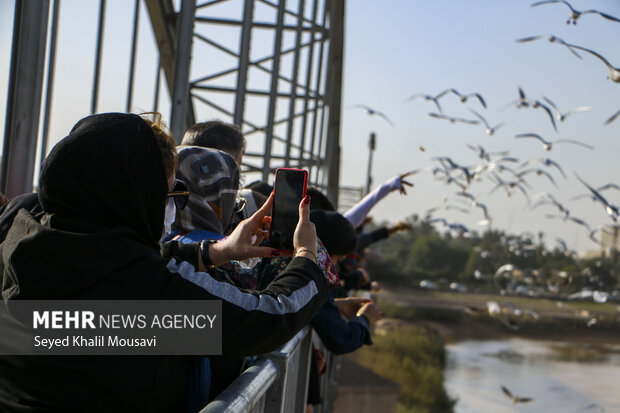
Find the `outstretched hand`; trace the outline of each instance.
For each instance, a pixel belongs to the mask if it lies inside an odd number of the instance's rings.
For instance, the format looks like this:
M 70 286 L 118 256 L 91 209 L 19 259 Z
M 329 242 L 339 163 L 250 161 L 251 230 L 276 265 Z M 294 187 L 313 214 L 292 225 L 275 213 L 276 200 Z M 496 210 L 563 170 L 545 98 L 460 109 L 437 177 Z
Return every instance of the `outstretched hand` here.
M 344 298 L 338 298 L 334 299 L 334 303 L 338 308 L 341 314 L 348 320 L 355 316 L 358 311 L 364 304 L 373 302 L 373 300 L 368 298 L 356 297 L 348 297 Z
M 400 185 L 399 192 L 404 195 L 406 195 L 406 192 L 405 185 L 408 186 L 412 187 L 415 186 L 411 183 L 403 179 L 405 178 L 413 173 L 414 172 L 408 172 L 403 174 L 402 174 L 399 176 L 400 180 Z
M 390 235 L 396 232 L 400 231 L 404 231 L 408 230 L 409 231 L 413 231 L 414 227 L 412 223 L 404 221 L 398 221 L 397 223 L 392 226 L 388 228 L 388 232 Z

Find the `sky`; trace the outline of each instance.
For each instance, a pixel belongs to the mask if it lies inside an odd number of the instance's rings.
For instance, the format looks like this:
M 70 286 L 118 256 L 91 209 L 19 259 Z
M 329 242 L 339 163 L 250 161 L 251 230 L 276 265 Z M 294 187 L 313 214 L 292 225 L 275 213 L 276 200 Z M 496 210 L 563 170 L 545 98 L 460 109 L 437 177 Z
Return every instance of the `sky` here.
M 579 252 L 598 248 L 581 224 L 546 216 L 559 214 L 550 204 L 533 208 L 540 193 L 550 193 L 576 218 L 586 221 L 592 228 L 613 223 L 601 204 L 586 199 L 571 199 L 588 191 L 575 177 L 575 173 L 595 188 L 619 179 L 620 119 L 604 127 L 604 122 L 620 108 L 620 86 L 606 78 L 609 72 L 603 62 L 584 52 L 580 61 L 561 45 L 543 40 L 517 44 L 516 39 L 537 35 L 554 35 L 567 42 L 592 49 L 619 66 L 620 54 L 615 40 L 620 38 L 620 24 L 595 15 L 583 15 L 576 25 L 567 25 L 568 8 L 561 3 L 531 7 L 532 1 L 497 0 L 348 0 L 346 6 L 344 72 L 342 88 L 341 161 L 341 185 L 362 187 L 366 185 L 369 133 L 376 132 L 377 142 L 372 171 L 374 185 L 406 171 L 419 170 L 408 179 L 415 185 L 405 197 L 393 192 L 370 212 L 376 220 L 393 222 L 416 214 L 423 216 L 428 209 L 453 205 L 468 208 L 456 194 L 459 187 L 436 180 L 430 169 L 440 166 L 435 157 L 447 156 L 460 165 L 473 166 L 482 162 L 467 145 L 480 145 L 490 152 L 506 151 L 521 162 L 504 164 L 512 169 L 531 159 L 550 158 L 562 166 L 566 179 L 556 170 L 539 165 L 553 175 L 557 188 L 543 176 L 527 175 L 529 203 L 518 190 L 507 197 L 502 189 L 491 192 L 494 184 L 487 174 L 466 189 L 488 207 L 492 227 L 512 233 L 544 232 L 546 246 L 554 248 L 559 237 Z M 62 0 L 58 54 L 50 148 L 77 120 L 89 113 L 98 1 Z M 108 29 L 105 39 L 100 111 L 124 110 L 126 94 L 117 92 L 126 84 L 129 48 L 125 34 Z M 152 87 L 155 77 L 155 48 L 143 4 L 134 110 L 152 109 Z M 435 95 L 451 87 L 465 93 L 480 93 L 487 102 L 487 110 L 471 99 L 462 104 L 453 94 L 440 98 L 445 115 L 475 120 L 469 108 L 481 113 L 491 124 L 506 123 L 489 137 L 481 125 L 470 125 L 431 118 L 428 113 L 437 111 L 432 102 L 421 99 L 405 100 L 417 93 Z M 6 0 L 0 2 L 0 99 L 6 102 L 14 3 Z M 540 109 L 518 109 L 509 103 L 517 99 L 520 86 L 531 99 L 549 98 L 564 112 L 579 106 L 590 106 L 591 111 L 572 114 L 554 131 L 546 114 Z M 477 224 L 483 219 L 481 210 L 473 207 L 468 214 L 454 209 L 436 211 L 433 216 L 457 222 L 481 233 L 488 227 Z M 113 1 L 108 1 L 107 18 L 117 27 L 131 26 L 133 2 Z M 620 2 L 613 0 L 575 0 L 570 3 L 579 10 L 592 8 L 620 17 Z M 536 133 L 548 140 L 575 139 L 593 146 L 593 150 L 570 144 L 557 145 L 547 152 L 535 139 L 515 139 L 519 133 Z M 395 126 L 352 105 L 365 104 L 387 115 Z M 603 193 L 612 204 L 620 203 L 620 191 L 611 190 Z M 160 96 L 160 111 L 169 114 L 166 92 Z M 233 0 L 220 11 L 222 15 L 235 8 L 239 1 Z M 5 110 L 0 110 L 0 128 L 4 129 Z M 510 171 L 499 174 L 504 180 L 511 180 Z M 257 14 L 270 12 L 257 8 Z M 216 116 L 207 112 L 199 116 Z

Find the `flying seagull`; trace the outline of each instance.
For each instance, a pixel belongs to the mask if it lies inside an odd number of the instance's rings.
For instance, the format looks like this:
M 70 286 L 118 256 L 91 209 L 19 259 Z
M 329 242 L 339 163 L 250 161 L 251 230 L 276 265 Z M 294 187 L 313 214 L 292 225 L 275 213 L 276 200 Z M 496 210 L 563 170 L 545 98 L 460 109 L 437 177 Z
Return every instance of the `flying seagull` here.
M 485 125 L 487 135 L 492 136 L 498 128 L 499 128 L 505 124 L 501 123 L 493 127 L 491 127 L 484 117 L 477 112 L 472 109 L 469 110 Z
M 520 168 L 522 168 L 529 165 L 533 162 L 537 161 L 548 167 L 553 167 L 557 168 L 564 178 L 566 179 L 566 176 L 563 170 L 560 165 L 556 162 L 549 158 L 538 158 L 536 159 L 531 159 L 525 162 L 520 165 Z
M 459 122 L 474 125 L 481 123 L 477 120 L 473 120 L 458 118 L 451 117 L 441 114 L 431 112 L 430 111 L 429 116 L 439 119 L 442 119 L 450 121 L 452 123 Z
M 408 102 L 415 99 L 419 97 L 423 97 L 426 100 L 431 101 L 435 104 L 437 108 L 440 113 L 444 113 L 438 101 L 438 99 L 442 96 L 444 92 L 443 92 L 436 96 L 426 95 L 428 94 L 418 93 L 413 95 L 408 98 L 405 102 Z
M 557 132 L 557 128 L 553 114 L 550 108 L 545 105 L 539 101 L 538 100 L 534 100 L 530 102 L 532 108 L 537 109 L 535 108 L 540 108 L 544 110 L 547 114 L 549 117 L 553 127 L 556 132 Z
M 579 11 L 573 8 L 567 1 L 561 0 L 546 0 L 544 1 L 540 1 L 532 4 L 531 6 L 534 7 L 545 4 L 562 3 L 566 5 L 570 10 L 570 14 L 568 19 L 565 23 L 570 24 L 571 22 L 576 26 L 577 21 L 581 15 L 586 14 L 597 14 L 609 20 L 616 22 L 620 22 L 620 19 L 593 9 L 587 10 Z
M 551 100 L 544 96 L 543 95 L 543 99 L 557 111 L 556 117 L 559 122 L 563 122 L 570 114 L 575 113 L 589 111 L 591 108 L 588 106 L 583 106 L 574 108 L 565 113 L 561 113 L 557 106 Z
M 547 151 L 551 151 L 554 144 L 563 143 L 570 143 L 582 146 L 589 149 L 594 149 L 592 146 L 579 141 L 567 139 L 560 139 L 552 142 L 544 139 L 539 135 L 534 133 L 525 133 L 523 134 L 519 134 L 514 137 L 519 138 L 517 139 L 524 138 L 534 138 L 540 140 L 543 144 L 543 148 Z
M 440 97 L 446 94 L 447 93 L 452 93 L 459 97 L 459 98 L 462 103 L 466 103 L 469 97 L 474 97 L 478 99 L 482 106 L 486 109 L 487 107 L 486 103 L 482 96 L 478 93 L 463 94 L 456 90 L 457 89 L 449 88 L 451 89 L 447 89 L 438 95 Z
M 595 189 L 599 193 L 605 190 L 612 189 L 620 190 L 620 186 L 614 183 L 609 183 Z M 594 201 L 598 200 L 595 196 L 590 193 L 588 193 L 584 194 L 578 195 L 572 198 L 571 199 L 571 200 L 575 200 L 586 197 L 589 197 Z
M 522 397 L 512 394 L 506 387 L 502 385 L 501 388 L 503 392 L 506 396 L 510 398 L 513 404 L 522 403 L 524 403 L 532 401 L 533 399 L 529 397 Z
M 556 42 L 561 44 L 567 47 L 571 53 L 577 57 L 577 58 L 582 59 L 582 57 L 567 43 L 561 39 L 553 35 L 536 35 L 538 36 L 533 36 L 517 39 L 516 42 L 523 43 L 533 41 L 540 39 L 546 39 L 552 43 Z
M 612 219 L 615 222 L 617 222 L 617 219 L 620 214 L 620 209 L 616 206 L 611 204 L 596 190 L 584 181 L 575 173 L 575 175 L 580 182 L 588 188 L 594 197 L 604 205 L 607 213 Z
M 498 156 L 506 156 L 510 153 L 508 151 L 496 152 L 487 152 L 483 146 L 479 145 L 476 147 L 470 144 L 467 144 L 467 147 L 474 151 L 478 153 L 478 157 L 489 162 L 491 161 L 491 156 L 497 155 Z
M 521 178 L 525 175 L 531 173 L 536 173 L 536 175 L 541 176 L 541 175 L 547 177 L 552 184 L 557 187 L 556 183 L 551 174 L 544 170 L 539 168 L 530 168 L 525 170 L 517 172 L 517 178 Z
M 383 113 L 375 110 L 365 105 L 357 104 L 359 105 L 354 105 L 350 107 L 353 108 L 362 108 L 366 110 L 368 115 L 376 115 L 386 120 L 390 125 L 394 127 L 395 126 L 393 122 Z

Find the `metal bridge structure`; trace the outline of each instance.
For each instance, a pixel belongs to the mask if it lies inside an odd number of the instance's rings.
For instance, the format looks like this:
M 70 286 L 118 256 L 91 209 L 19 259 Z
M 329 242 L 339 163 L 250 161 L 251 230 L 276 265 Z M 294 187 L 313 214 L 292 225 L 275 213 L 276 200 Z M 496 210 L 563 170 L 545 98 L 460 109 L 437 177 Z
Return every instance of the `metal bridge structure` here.
M 75 106 L 79 100 L 82 115 L 101 112 L 104 94 L 116 96 L 116 101 L 105 105 L 106 111 L 128 112 L 139 108 L 163 112 L 178 143 L 186 129 L 194 123 L 217 119 L 239 125 L 248 142 L 242 169 L 249 178 L 270 181 L 277 167 L 299 167 L 309 170 L 311 184 L 324 191 L 337 206 L 339 189 L 341 86 L 343 63 L 345 0 L 137 0 L 133 1 L 103 0 L 88 2 L 97 12 L 89 23 L 96 31 L 94 42 L 85 48 L 94 53 L 90 85 L 74 92 L 83 95 L 81 99 L 68 98 L 54 88 L 67 55 L 57 54 L 64 27 L 75 17 L 71 9 L 76 4 L 57 0 L 15 0 L 13 32 L 0 181 L 0 190 L 10 198 L 31 191 L 36 183 L 35 173 L 49 149 L 51 140 L 60 136 L 50 136 L 51 125 L 60 115 L 62 107 Z M 126 56 L 110 58 L 103 44 L 118 49 L 129 48 Z M 139 80 L 155 73 L 147 92 L 137 86 Z M 153 53 L 139 53 L 144 42 L 150 43 Z M 115 12 L 133 17 L 121 25 Z M 118 66 L 127 67 L 127 72 L 119 74 Z

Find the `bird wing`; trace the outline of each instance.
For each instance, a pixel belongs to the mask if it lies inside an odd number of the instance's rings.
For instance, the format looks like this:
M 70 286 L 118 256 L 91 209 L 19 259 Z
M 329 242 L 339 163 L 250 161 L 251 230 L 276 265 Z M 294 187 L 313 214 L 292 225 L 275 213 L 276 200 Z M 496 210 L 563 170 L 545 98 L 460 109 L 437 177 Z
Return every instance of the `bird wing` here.
M 438 99 L 442 97 L 453 90 L 454 89 L 445 89 L 445 90 L 441 92 L 434 97 L 434 99 Z
M 464 96 L 460 93 L 460 92 L 453 88 L 451 88 L 447 90 L 449 92 L 454 94 L 460 98 Z
M 433 112 L 429 112 L 428 115 L 435 118 L 442 119 L 449 119 L 446 115 L 434 113 Z
M 570 143 L 582 146 L 583 147 L 590 149 L 594 149 L 594 147 L 585 143 L 579 141 L 568 139 L 560 139 L 554 142 L 555 143 Z
M 365 105 L 360 104 L 356 104 L 356 105 L 349 106 L 349 108 L 362 108 L 368 111 L 372 111 L 373 110 L 369 107 Z
M 595 10 L 585 10 L 587 11 L 583 11 L 582 14 L 597 14 L 609 20 L 617 22 L 620 22 L 620 19 L 602 12 Z
M 590 226 L 584 221 L 581 219 L 574 217 L 569 217 L 568 219 L 574 222 L 587 228 L 587 229 L 590 233 L 592 230 Z
M 472 120 L 460 118 L 454 118 L 454 120 L 459 122 L 474 125 L 479 124 L 480 122 L 476 120 Z
M 560 172 L 563 176 L 565 179 L 566 177 L 566 176 L 561 167 L 558 163 L 549 158 L 545 158 L 547 159 L 541 159 L 542 163 L 546 166 L 555 166 Z
M 543 95 L 543 100 L 545 100 L 548 104 L 554 108 L 554 109 L 559 110 L 555 104 L 551 100 L 544 96 Z
M 479 114 L 479 113 L 472 109 L 470 109 L 470 113 L 471 112 L 484 124 L 486 128 L 490 128 L 490 126 L 483 116 Z
M 567 2 L 563 0 L 547 0 L 543 1 L 540 1 L 532 4 L 531 7 L 533 7 L 545 4 L 558 3 L 562 3 L 566 5 L 572 11 L 576 13 L 577 11 Z
M 549 117 L 553 127 L 556 132 L 557 132 L 557 128 L 553 114 L 550 108 L 538 101 L 535 101 L 538 105 L 540 107 L 547 113 Z
M 519 403 L 525 403 L 529 402 L 533 400 L 533 398 L 527 397 L 518 397 L 517 399 L 516 397 L 516 402 Z
M 620 116 L 620 110 L 619 110 L 614 114 L 611 117 L 605 121 L 605 125 L 606 125 L 612 122 L 619 116 Z
M 609 183 L 607 184 L 602 186 L 596 189 L 599 191 L 599 192 L 605 190 L 609 189 L 613 189 L 620 190 L 620 186 L 614 183 Z
M 517 41 L 515 42 L 521 43 L 528 42 L 544 38 L 544 36 L 538 35 L 536 36 L 531 36 L 515 40 Z
M 547 177 L 553 185 L 557 187 L 556 183 L 552 175 L 549 173 L 541 169 L 537 169 L 537 174 L 541 174 Z
M 514 137 L 517 138 L 535 138 L 541 141 L 542 143 L 546 144 L 550 143 L 546 141 L 539 135 L 534 133 L 525 133 L 523 134 L 519 134 Z
M 567 44 L 569 47 L 578 49 L 589 53 L 600 59 L 607 67 L 611 69 L 615 69 L 605 58 L 596 52 L 592 50 L 579 46 L 570 44 Z
M 580 106 L 582 107 L 577 107 L 570 110 L 564 114 L 564 117 L 566 117 L 573 113 L 584 112 L 589 111 L 591 108 L 588 106 Z
M 575 172 L 574 174 L 580 182 L 590 190 L 590 191 L 596 198 L 607 206 L 609 206 L 609 204 L 607 200 L 597 191 L 579 177 Z
M 393 122 L 383 113 L 381 112 L 375 111 L 375 114 L 385 119 L 390 125 L 394 127 L 395 126 Z
M 501 388 L 504 394 L 510 398 L 514 397 L 513 396 L 511 392 L 504 386 L 502 384 Z
M 418 97 L 427 97 L 429 96 L 422 93 L 416 93 L 408 98 L 405 102 L 411 101 L 412 100 Z
M 478 93 L 473 93 L 466 96 L 472 96 L 477 98 L 480 102 L 482 106 L 486 109 L 487 107 L 486 103 L 482 96 Z

